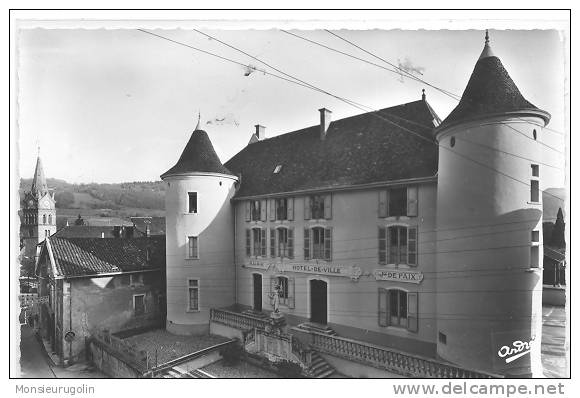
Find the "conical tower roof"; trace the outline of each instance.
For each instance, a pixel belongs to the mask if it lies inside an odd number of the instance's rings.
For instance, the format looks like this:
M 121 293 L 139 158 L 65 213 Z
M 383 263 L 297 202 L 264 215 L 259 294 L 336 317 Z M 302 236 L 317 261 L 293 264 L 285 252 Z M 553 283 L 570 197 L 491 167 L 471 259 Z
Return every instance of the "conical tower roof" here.
M 199 120 L 198 123 L 177 163 L 165 173 L 161 175 L 162 179 L 172 175 L 200 172 L 225 174 L 228 175 L 233 175 L 221 162 L 218 157 L 207 133 L 199 128 Z
M 489 44 L 489 37 L 486 31 L 486 40 L 484 48 L 477 62 L 459 103 L 438 128 L 439 130 L 455 124 L 481 118 L 507 113 L 518 112 L 529 112 L 543 118 L 547 124 L 551 116 L 525 99 L 497 56 L 495 56 Z
M 41 161 L 40 156 L 38 156 L 34 175 L 31 188 L 31 193 L 37 198 L 44 196 L 48 191 L 47 183 L 45 178 Z

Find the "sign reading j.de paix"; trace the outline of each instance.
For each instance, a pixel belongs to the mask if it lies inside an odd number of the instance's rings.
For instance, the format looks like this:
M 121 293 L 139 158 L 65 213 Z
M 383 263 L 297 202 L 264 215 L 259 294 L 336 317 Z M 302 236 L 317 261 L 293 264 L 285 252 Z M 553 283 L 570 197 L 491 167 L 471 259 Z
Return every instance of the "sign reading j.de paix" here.
M 423 273 L 415 271 L 399 270 L 395 270 L 377 269 L 374 273 L 376 280 L 387 281 L 393 281 L 420 284 L 424 277 Z

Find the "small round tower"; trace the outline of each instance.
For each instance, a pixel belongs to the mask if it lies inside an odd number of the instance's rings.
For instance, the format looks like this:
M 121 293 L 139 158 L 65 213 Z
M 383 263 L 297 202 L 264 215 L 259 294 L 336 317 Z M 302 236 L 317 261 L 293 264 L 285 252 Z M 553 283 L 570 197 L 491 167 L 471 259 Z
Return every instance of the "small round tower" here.
M 167 318 L 166 327 L 169 332 L 180 334 L 201 334 L 209 332 L 209 308 L 217 308 L 234 304 L 235 286 L 233 252 L 234 239 L 233 228 L 233 212 L 230 201 L 235 192 L 236 177 L 221 163 L 206 132 L 200 129 L 199 122 L 177 163 L 160 177 L 166 184 L 166 248 Z
M 550 115 L 534 106 L 524 98 L 497 56 L 493 54 L 486 31 L 485 46 L 477 62 L 460 102 L 436 130 L 436 137 L 439 144 L 439 159 L 437 201 L 437 291 L 438 355 L 443 359 L 467 368 L 514 376 L 537 376 L 541 374 L 540 352 L 542 323 L 542 180 L 541 153 L 542 129 L 549 121 Z

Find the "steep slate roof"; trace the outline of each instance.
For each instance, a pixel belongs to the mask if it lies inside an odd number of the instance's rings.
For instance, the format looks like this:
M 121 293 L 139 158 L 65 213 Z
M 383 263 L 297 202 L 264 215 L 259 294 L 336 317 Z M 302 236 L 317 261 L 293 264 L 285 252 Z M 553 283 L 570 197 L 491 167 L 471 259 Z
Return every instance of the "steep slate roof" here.
M 165 173 L 161 175 L 162 179 L 168 176 L 178 174 L 194 172 L 207 172 L 233 175 L 228 169 L 222 165 L 206 132 L 196 128 L 179 159 L 177 163 Z
M 157 237 L 123 239 L 109 238 L 68 238 L 52 237 L 48 239 L 53 255 L 58 276 L 70 277 L 75 276 L 92 276 L 105 273 L 118 272 L 126 272 L 153 269 L 165 268 L 165 237 Z M 150 260 L 147 262 L 147 247 L 150 251 Z M 43 256 L 46 256 L 46 243 L 43 248 Z
M 34 176 L 32 182 L 31 188 L 31 192 L 36 198 L 40 198 L 45 195 L 48 191 L 48 189 L 41 161 L 40 156 L 38 156 Z
M 317 125 L 250 144 L 224 164 L 228 169 L 241 174 L 241 186 L 235 196 L 240 197 L 322 188 L 350 185 L 434 176 L 437 172 L 438 150 L 433 137 L 434 120 L 440 121 L 423 99 L 413 102 L 383 109 L 377 112 L 362 114 L 334 121 L 330 124 L 325 140 L 320 139 L 320 126 Z M 418 133 L 428 140 L 422 139 L 387 121 L 388 120 Z M 272 173 L 277 165 L 283 166 L 278 174 Z M 410 123 L 399 118 L 409 119 Z
M 483 51 L 477 62 L 459 103 L 438 128 L 440 130 L 450 125 L 499 113 L 521 111 L 541 112 L 548 123 L 550 114 L 541 110 L 524 98 L 497 56 L 493 54 L 487 42 Z

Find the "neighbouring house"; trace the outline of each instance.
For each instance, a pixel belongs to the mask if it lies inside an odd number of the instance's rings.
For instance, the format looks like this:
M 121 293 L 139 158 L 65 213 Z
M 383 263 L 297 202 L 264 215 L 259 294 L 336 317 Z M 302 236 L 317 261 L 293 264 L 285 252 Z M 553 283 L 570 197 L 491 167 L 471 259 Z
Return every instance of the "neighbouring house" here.
M 67 365 L 75 362 L 84 355 L 86 338 L 96 331 L 106 329 L 111 333 L 133 329 L 152 327 L 164 324 L 166 308 L 165 255 L 165 236 L 145 238 L 68 238 L 52 236 L 42 243 L 36 271 L 39 280 L 40 330 L 43 337 L 49 340 L 53 351 L 58 354 L 61 364 Z
M 565 249 L 557 249 L 546 246 L 544 247 L 543 278 L 543 282 L 545 285 L 558 286 L 566 285 L 565 272 L 566 260 Z
M 145 236 L 136 232 L 133 226 L 120 225 L 108 226 L 86 225 L 67 225 L 57 230 L 53 236 L 67 238 L 129 238 Z

